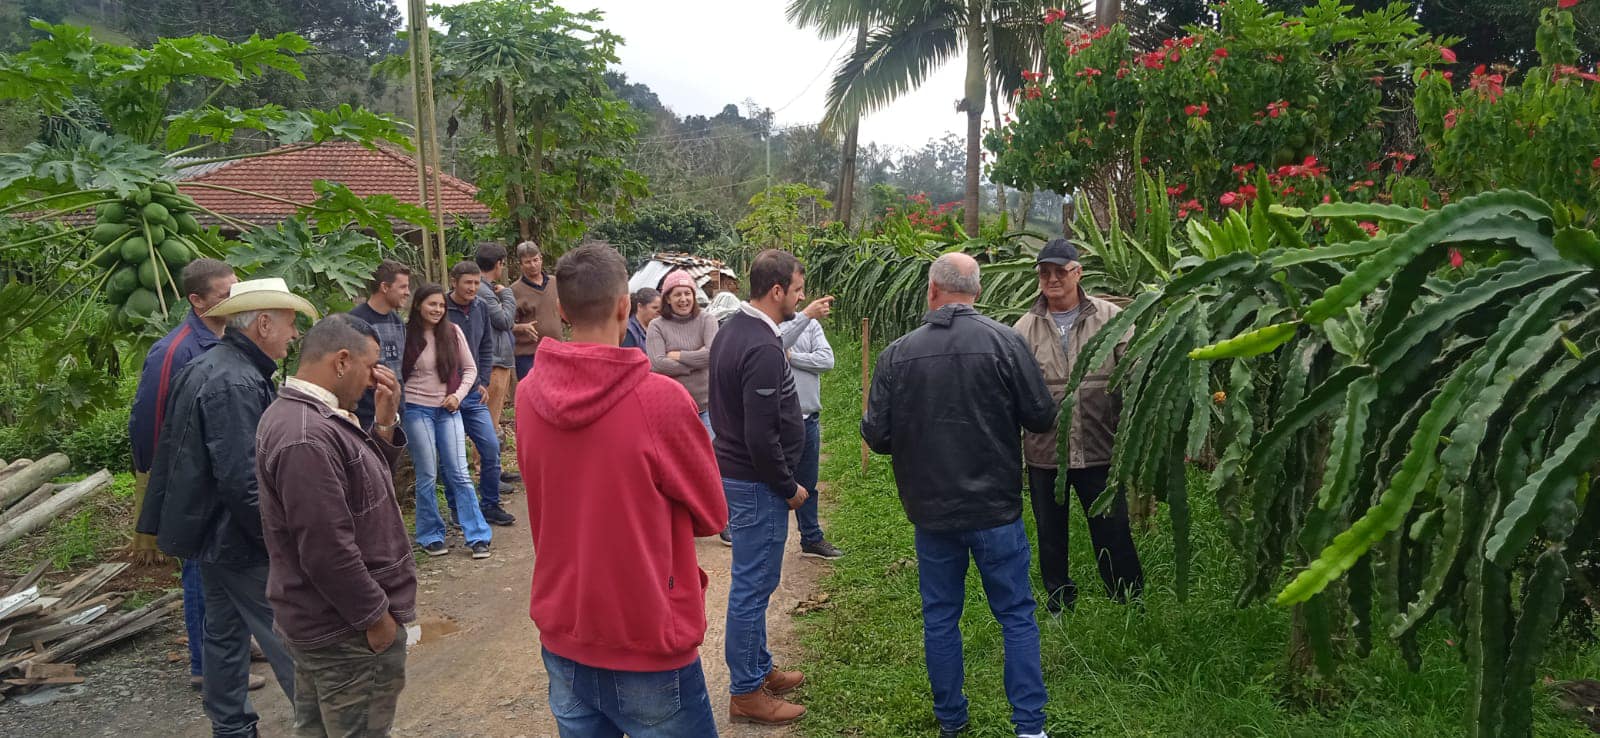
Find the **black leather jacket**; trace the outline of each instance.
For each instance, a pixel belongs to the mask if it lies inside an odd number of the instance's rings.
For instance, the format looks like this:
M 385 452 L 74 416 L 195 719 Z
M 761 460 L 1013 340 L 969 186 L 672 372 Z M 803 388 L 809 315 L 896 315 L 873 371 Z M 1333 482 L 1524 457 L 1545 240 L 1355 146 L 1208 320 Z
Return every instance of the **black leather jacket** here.
M 231 565 L 256 565 L 268 562 L 258 504 L 255 453 L 257 424 L 277 394 L 271 378 L 279 366 L 244 335 L 228 332 L 214 349 L 190 363 L 173 381 L 143 507 L 136 528 L 141 533 L 156 535 L 159 549 L 174 557 Z
M 862 437 L 876 453 L 891 455 L 899 494 L 907 517 L 919 528 L 942 532 L 979 530 L 1012 523 L 1022 511 L 1021 429 L 1040 433 L 1053 427 L 1057 412 L 1040 370 L 1025 342 L 1015 331 L 980 314 L 971 305 L 953 304 L 927 314 L 921 327 L 889 344 L 877 360 L 867 411 L 861 425 Z

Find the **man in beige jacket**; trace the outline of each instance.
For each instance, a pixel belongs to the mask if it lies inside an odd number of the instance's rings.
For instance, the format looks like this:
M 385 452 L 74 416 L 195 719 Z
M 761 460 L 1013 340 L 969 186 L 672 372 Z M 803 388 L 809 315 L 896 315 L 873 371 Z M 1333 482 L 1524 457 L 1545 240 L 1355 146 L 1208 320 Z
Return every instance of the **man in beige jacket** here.
M 1123 336 L 1107 364 L 1090 370 L 1078 390 L 1072 410 L 1071 436 L 1068 440 L 1068 469 L 1058 469 L 1057 431 L 1024 434 L 1024 452 L 1037 530 L 1040 574 L 1048 594 L 1047 607 L 1054 614 L 1073 607 L 1078 593 L 1068 567 L 1070 504 L 1054 496 L 1058 473 L 1066 473 L 1066 485 L 1074 490 L 1086 512 L 1105 489 L 1122 398 L 1106 389 L 1108 377 L 1125 350 L 1128 336 Z M 1015 325 L 1040 365 L 1053 399 L 1059 403 L 1083 346 L 1121 309 L 1108 301 L 1089 296 L 1081 287 L 1082 267 L 1075 248 L 1065 239 L 1054 239 L 1041 250 L 1036 264 L 1041 294 L 1033 307 Z M 1100 573 L 1110 597 L 1121 603 L 1141 595 L 1144 575 L 1130 532 L 1126 499 L 1119 491 L 1115 505 L 1105 516 L 1089 516 L 1088 526 Z

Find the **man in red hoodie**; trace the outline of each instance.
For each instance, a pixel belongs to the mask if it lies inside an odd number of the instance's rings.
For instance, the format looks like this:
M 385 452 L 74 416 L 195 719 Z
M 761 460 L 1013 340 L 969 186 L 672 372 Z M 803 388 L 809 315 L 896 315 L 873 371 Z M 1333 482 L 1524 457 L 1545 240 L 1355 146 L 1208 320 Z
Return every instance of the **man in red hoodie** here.
M 647 356 L 620 346 L 630 315 L 626 265 L 619 253 L 607 244 L 586 244 L 562 257 L 555 272 L 562 319 L 572 326 L 570 343 L 544 339 L 539 347 L 539 372 L 517 386 L 516 436 L 537 563 L 533 574 L 530 613 L 539 630 L 549 681 L 549 703 L 563 736 L 704 737 L 717 733 L 698 652 L 705 630 L 706 575 L 698 567 L 694 538 L 716 534 L 725 527 L 728 515 L 715 456 L 689 393 L 674 380 L 651 372 Z

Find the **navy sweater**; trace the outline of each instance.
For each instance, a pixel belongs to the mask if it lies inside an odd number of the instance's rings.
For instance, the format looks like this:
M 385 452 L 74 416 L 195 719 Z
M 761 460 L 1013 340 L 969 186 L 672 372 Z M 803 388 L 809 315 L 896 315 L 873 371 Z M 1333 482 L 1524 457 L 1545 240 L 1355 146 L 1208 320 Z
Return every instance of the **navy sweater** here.
M 715 435 L 714 447 L 723 478 L 764 483 L 783 498 L 793 497 L 797 488 L 794 473 L 805 444 L 805 430 L 794 381 L 779 337 L 766 322 L 741 310 L 724 321 L 711 348 L 709 374 L 709 410 Z

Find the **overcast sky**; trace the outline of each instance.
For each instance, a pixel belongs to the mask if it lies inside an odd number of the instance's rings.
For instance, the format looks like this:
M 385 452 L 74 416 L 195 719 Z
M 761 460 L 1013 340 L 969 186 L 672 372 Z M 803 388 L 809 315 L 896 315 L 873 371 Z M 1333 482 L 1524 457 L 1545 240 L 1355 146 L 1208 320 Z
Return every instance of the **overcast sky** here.
M 747 98 L 776 111 L 778 125 L 813 123 L 821 118 L 833 67 L 848 52 L 840 45 L 851 39 L 821 40 L 810 30 L 793 27 L 784 19 L 785 0 L 564 0 L 563 5 L 574 11 L 596 8 L 605 13 L 605 27 L 623 37 L 620 67 L 632 81 L 646 83 L 677 115 L 714 114 L 730 103 L 741 106 Z M 954 58 L 928 79 L 921 88 L 863 120 L 862 139 L 892 146 L 917 147 L 928 139 L 966 130 L 964 117 L 953 108 L 962 88 L 962 59 Z M 407 9 L 406 0 L 397 0 L 403 15 Z M 448 5 L 462 0 L 434 0 Z

